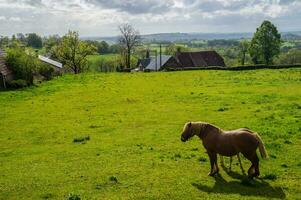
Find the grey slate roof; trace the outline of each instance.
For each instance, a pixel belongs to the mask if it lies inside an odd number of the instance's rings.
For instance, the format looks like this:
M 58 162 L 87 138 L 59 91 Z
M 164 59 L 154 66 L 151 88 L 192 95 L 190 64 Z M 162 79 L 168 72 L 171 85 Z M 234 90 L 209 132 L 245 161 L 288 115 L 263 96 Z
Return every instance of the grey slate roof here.
M 146 67 L 145 69 L 152 70 L 160 70 L 160 55 L 158 55 L 156 60 L 156 57 L 152 57 L 150 62 Z M 167 55 L 161 55 L 161 61 L 162 59 L 161 66 L 161 67 L 165 65 L 164 64 L 173 56 Z
M 56 67 L 62 69 L 63 67 L 62 63 L 60 63 L 51 59 L 50 58 L 39 55 L 38 57 L 39 59 L 40 60 L 51 65 Z

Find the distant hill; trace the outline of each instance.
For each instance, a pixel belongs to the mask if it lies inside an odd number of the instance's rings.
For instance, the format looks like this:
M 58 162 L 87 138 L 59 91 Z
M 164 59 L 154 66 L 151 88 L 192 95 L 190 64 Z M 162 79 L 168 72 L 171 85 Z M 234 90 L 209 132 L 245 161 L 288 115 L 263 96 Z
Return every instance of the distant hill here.
M 142 38 L 143 42 L 177 42 L 184 41 L 189 42 L 187 41 L 204 40 L 225 39 L 248 39 L 252 37 L 254 33 L 157 33 L 159 34 L 154 34 L 142 35 Z M 105 41 L 109 43 L 116 43 L 118 40 L 118 36 L 113 36 L 115 37 L 82 37 L 83 40 L 94 40 Z M 290 40 L 301 39 L 301 31 L 297 31 L 299 32 L 283 32 L 282 35 L 283 39 Z

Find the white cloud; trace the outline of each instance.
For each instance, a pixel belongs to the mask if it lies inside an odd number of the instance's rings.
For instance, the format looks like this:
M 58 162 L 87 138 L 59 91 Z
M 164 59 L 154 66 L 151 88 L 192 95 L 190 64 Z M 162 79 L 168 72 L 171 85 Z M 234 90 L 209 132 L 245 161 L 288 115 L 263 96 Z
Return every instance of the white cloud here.
M 126 22 L 133 23 L 142 33 L 159 32 L 172 32 L 176 31 L 187 32 L 214 32 L 253 31 L 263 20 L 268 19 L 272 20 L 283 29 L 288 29 L 292 27 L 301 29 L 297 19 L 301 17 L 301 0 L 164 0 L 166 1 L 158 0 L 0 0 L 0 34 L 10 34 L 18 32 L 36 32 L 43 34 L 66 33 L 68 29 L 79 30 L 81 35 L 110 35 L 118 33 L 117 26 L 121 23 Z

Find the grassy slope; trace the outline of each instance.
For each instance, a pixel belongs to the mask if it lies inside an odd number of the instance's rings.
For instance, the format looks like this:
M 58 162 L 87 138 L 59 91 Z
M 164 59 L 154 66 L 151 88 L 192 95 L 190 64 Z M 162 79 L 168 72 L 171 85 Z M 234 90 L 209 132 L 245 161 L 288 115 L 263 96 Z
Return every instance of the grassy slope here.
M 90 70 L 95 71 L 99 66 L 99 62 L 102 61 L 106 62 L 110 61 L 114 61 L 117 60 L 118 56 L 118 54 L 105 54 L 103 55 L 92 55 L 88 56 L 88 59 Z
M 301 194 L 301 145 L 301 69 L 291 69 L 289 70 L 265 70 L 242 72 L 212 71 L 200 71 L 165 73 L 107 74 L 91 74 L 74 76 L 68 75 L 46 83 L 36 88 L 27 89 L 23 91 L 5 92 L 0 93 L 0 145 L 0 199 L 30 199 L 47 198 L 62 199 L 67 197 L 69 193 L 79 194 L 83 199 L 196 199 L 249 199 L 286 197 L 290 199 L 300 198 Z M 265 143 L 271 158 L 267 161 L 261 161 L 261 170 L 262 176 L 269 174 L 278 175 L 276 180 L 255 181 L 252 186 L 241 185 L 239 167 L 234 165 L 234 173 L 228 174 L 222 169 L 220 178 L 215 179 L 207 176 L 209 169 L 209 163 L 203 147 L 197 137 L 185 144 L 180 142 L 180 134 L 183 124 L 189 120 L 194 121 L 199 120 L 211 122 L 225 129 L 233 129 L 246 126 L 260 133 Z M 72 139 L 88 135 L 91 139 L 84 144 L 74 143 Z M 245 169 L 249 168 L 249 162 L 243 159 Z M 110 181 L 110 176 L 115 176 L 119 182 Z

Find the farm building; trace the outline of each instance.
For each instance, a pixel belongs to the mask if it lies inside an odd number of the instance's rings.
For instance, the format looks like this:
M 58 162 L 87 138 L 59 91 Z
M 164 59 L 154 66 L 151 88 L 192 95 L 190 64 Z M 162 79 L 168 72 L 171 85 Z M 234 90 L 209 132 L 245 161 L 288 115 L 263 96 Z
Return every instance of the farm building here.
M 174 56 L 165 55 L 161 55 L 161 63 L 160 60 L 160 56 L 138 60 L 137 67 L 134 71 L 158 71 L 170 68 L 192 68 L 203 67 L 218 66 L 225 67 L 224 59 L 215 51 L 201 51 L 199 52 L 179 52 Z
M 178 52 L 176 56 L 176 59 L 181 67 L 184 68 L 204 67 L 217 66 L 225 67 L 224 59 L 215 51 L 201 51 L 199 52 Z M 175 66 L 171 66 L 169 67 L 173 67 Z
M 63 70 L 63 67 L 62 63 L 60 63 L 47 57 L 39 55 L 38 58 L 39 60 L 47 64 L 51 65 L 54 69 L 54 70 L 59 72 Z
M 1 87 L 6 88 L 7 84 L 7 82 L 13 80 L 13 73 L 5 63 L 5 53 L 4 51 L 0 49 L 0 89 Z

